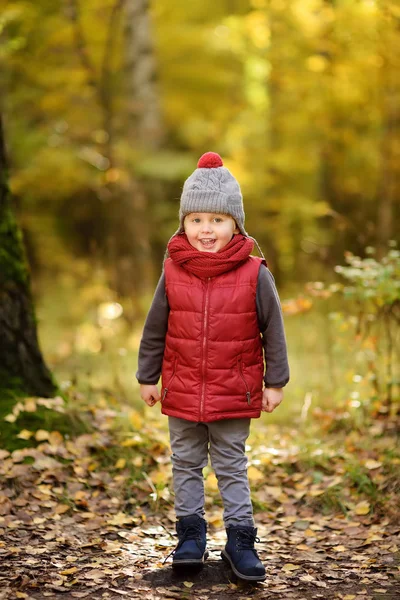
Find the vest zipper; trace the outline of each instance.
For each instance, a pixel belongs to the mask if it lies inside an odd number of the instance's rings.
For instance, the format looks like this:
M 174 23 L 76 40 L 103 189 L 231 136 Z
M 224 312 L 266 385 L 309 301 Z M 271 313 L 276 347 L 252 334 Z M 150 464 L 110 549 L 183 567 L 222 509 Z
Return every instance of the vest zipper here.
M 173 372 L 170 379 L 168 383 L 168 386 L 170 386 L 173 380 L 175 375 L 177 358 L 175 357 L 174 356 L 173 371 Z M 164 401 L 167 394 L 169 390 L 169 387 L 165 387 L 164 390 L 161 401 L 162 402 Z
M 248 387 L 246 380 L 244 376 L 243 371 L 242 361 L 240 357 L 239 356 L 237 360 L 238 364 L 239 373 L 244 383 L 246 390 L 246 397 L 248 405 L 251 405 L 251 394 Z
M 204 314 L 203 325 L 203 331 L 202 354 L 202 379 L 203 377 L 202 386 L 202 390 L 200 408 L 200 421 L 202 421 L 204 417 L 204 409 L 205 387 L 206 382 L 205 379 L 205 370 L 206 350 L 207 332 L 208 318 L 209 296 L 209 283 L 211 278 L 208 276 L 206 284 L 206 293 Z

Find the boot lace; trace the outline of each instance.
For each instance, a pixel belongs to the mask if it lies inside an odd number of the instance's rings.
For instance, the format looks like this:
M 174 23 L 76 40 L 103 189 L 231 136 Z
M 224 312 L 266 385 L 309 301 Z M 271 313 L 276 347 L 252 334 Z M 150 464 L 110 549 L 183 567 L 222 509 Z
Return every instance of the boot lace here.
M 256 551 L 254 547 L 254 543 L 262 541 L 255 534 L 250 531 L 244 530 L 238 530 L 237 534 L 236 542 L 236 546 L 238 550 L 250 550 L 254 552 L 256 556 L 258 556 Z
M 201 529 L 200 525 L 192 524 L 184 528 L 182 535 L 177 545 L 165 559 L 163 563 L 164 565 L 168 559 L 176 553 L 178 549 L 182 546 L 185 541 L 191 540 L 195 540 L 197 541 L 201 539 Z

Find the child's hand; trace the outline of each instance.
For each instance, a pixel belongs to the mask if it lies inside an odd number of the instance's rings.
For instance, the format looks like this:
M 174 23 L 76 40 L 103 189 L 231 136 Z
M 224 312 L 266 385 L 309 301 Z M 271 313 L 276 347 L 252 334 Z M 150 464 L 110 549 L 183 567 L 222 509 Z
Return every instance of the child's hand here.
M 262 405 L 262 411 L 271 413 L 281 403 L 283 399 L 283 388 L 265 388 L 263 392 Z
M 146 403 L 150 407 L 154 406 L 157 402 L 161 400 L 158 390 L 157 386 L 153 385 L 141 384 L 140 387 L 140 393 L 141 397 Z

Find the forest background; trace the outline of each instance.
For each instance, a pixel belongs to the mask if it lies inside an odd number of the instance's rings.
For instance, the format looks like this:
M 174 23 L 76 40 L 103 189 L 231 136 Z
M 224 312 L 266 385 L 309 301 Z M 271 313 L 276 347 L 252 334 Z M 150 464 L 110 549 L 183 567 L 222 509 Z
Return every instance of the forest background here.
M 89 431 L 107 431 L 118 444 L 103 441 L 101 461 L 114 473 L 149 486 L 139 501 L 170 505 L 168 471 L 153 458 L 155 430 L 164 431 L 165 423 L 143 406 L 134 376 L 143 321 L 161 270 L 166 243 L 177 227 L 180 191 L 202 152 L 216 151 L 241 184 L 244 198 L 247 231 L 259 241 L 277 283 L 285 317 L 291 373 L 283 404 L 273 415 L 263 416 L 254 439 L 282 446 L 282 461 L 297 465 L 315 485 L 339 468 L 339 481 L 310 497 L 326 510 L 352 511 L 361 502 L 358 514 L 395 509 L 400 480 L 398 447 L 400 258 L 396 243 L 400 220 L 400 6 L 391 0 L 259 0 L 147 2 L 143 0 L 44 0 L 40 2 L 1 0 L 0 25 L 1 107 L 7 149 L 12 206 L 22 233 L 30 271 L 40 344 L 58 389 L 52 394 L 32 392 L 2 373 L 2 445 L 10 450 Z M 252 478 L 260 483 L 271 463 L 254 459 Z M 57 395 L 56 400 L 39 403 L 25 396 Z M 346 457 L 333 467 L 332 455 Z M 140 430 L 143 444 L 132 442 Z

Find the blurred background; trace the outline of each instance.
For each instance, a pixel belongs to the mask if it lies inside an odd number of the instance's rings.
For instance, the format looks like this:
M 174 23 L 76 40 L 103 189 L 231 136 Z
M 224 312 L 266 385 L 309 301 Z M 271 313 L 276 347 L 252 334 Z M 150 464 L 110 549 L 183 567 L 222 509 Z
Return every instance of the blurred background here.
M 178 225 L 179 198 L 184 180 L 195 168 L 200 154 L 215 150 L 242 185 L 247 231 L 259 241 L 276 281 L 284 309 L 292 377 L 283 407 L 270 416 L 271 422 L 301 423 L 312 413 L 318 421 L 350 428 L 368 418 L 397 414 L 399 390 L 400 259 L 396 244 L 400 219 L 400 6 L 391 0 L 197 0 L 190 1 L 100 0 L 26 1 L 0 0 L 0 30 L 1 100 L 14 209 L 23 235 L 30 267 L 40 342 L 47 363 L 64 392 L 73 389 L 88 398 L 101 398 L 142 408 L 135 376 L 138 346 L 145 315 L 161 270 L 166 243 Z

